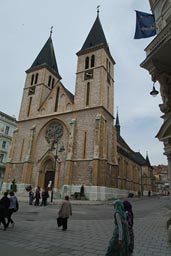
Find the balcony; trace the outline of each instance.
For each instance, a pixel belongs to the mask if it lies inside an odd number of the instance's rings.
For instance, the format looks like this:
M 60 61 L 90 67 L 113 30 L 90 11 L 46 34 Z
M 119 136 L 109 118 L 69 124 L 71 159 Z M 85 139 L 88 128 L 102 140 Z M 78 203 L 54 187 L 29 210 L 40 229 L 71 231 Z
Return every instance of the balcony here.
M 167 54 L 171 52 L 171 22 L 169 22 L 164 28 L 153 40 L 145 49 L 146 55 L 146 59 L 141 63 L 141 67 L 145 68 L 146 69 L 151 73 L 154 68 L 158 71 L 160 72 L 163 71 L 170 71 L 171 69 L 171 61 L 170 54 Z

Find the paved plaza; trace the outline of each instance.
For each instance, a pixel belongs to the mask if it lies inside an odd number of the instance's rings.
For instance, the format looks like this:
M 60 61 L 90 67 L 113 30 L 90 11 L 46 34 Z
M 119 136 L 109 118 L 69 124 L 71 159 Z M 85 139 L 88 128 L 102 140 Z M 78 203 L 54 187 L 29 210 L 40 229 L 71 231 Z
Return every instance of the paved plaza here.
M 10 255 L 25 256 L 38 256 L 42 255 L 55 256 L 79 256 L 98 256 L 105 255 L 109 239 L 111 238 L 113 229 L 113 207 L 111 202 L 102 202 L 72 201 L 73 211 L 73 215 L 69 220 L 67 231 L 63 231 L 59 228 L 57 228 L 56 221 L 57 214 L 61 201 L 57 201 L 45 207 L 41 207 L 29 206 L 27 202 L 20 202 L 20 208 L 18 212 L 14 214 L 13 218 L 15 222 L 15 227 L 13 228 L 9 227 L 7 231 L 3 231 L 2 225 L 0 229 L 0 255 L 6 256 Z M 133 205 L 135 220 L 134 226 L 135 238 L 135 250 L 133 256 L 171 256 L 171 243 L 167 242 L 166 219 L 166 214 L 171 206 L 168 198 L 154 198 L 136 199 L 130 199 Z

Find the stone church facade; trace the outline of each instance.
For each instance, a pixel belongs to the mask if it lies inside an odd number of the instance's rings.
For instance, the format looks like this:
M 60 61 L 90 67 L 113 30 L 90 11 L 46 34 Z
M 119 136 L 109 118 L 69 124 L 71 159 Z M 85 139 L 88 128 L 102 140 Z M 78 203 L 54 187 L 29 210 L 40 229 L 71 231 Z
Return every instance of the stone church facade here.
M 153 191 L 152 176 L 151 177 L 152 169 L 148 160 L 143 158 L 141 154 L 133 152 L 120 135 L 120 128 L 118 116 L 114 127 L 114 68 L 115 62 L 110 52 L 100 20 L 98 12 L 95 21 L 80 51 L 77 52 L 77 66 L 75 88 L 75 96 L 62 84 L 55 56 L 51 34 L 50 36 L 31 66 L 26 72 L 26 78 L 17 126 L 17 128 L 14 133 L 10 155 L 6 169 L 3 186 L 3 190 L 7 190 L 15 177 L 19 193 L 25 191 L 26 186 L 31 185 L 32 187 L 39 186 L 43 188 L 47 187 L 49 183 L 53 186 L 54 196 L 62 197 L 66 194 L 71 195 L 80 190 L 80 186 L 84 184 L 86 198 L 90 200 L 104 200 L 121 196 L 125 196 L 130 192 L 136 193 L 143 188 L 145 193 L 149 190 Z

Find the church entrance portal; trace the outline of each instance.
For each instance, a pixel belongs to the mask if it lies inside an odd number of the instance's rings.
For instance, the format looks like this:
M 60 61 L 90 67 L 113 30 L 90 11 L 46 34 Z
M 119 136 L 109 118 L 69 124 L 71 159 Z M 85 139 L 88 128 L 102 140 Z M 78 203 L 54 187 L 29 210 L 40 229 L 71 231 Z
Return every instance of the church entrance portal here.
M 55 172 L 52 170 L 47 170 L 45 174 L 44 187 L 45 188 L 46 188 L 50 185 L 49 189 L 50 187 L 51 189 L 54 184 Z

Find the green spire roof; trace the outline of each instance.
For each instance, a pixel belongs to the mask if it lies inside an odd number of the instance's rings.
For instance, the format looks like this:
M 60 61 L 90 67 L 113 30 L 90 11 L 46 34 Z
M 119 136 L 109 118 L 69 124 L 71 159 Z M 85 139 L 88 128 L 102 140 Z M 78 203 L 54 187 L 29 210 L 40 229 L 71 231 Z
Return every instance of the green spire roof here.
M 79 54 L 81 52 L 93 47 L 100 46 L 102 45 L 107 47 L 108 49 L 108 46 L 104 32 L 99 18 L 99 14 L 97 14 L 97 17 L 87 37 L 81 49 L 78 53 Z
M 46 65 L 51 69 L 56 72 L 59 77 L 61 78 L 59 74 L 56 59 L 53 44 L 51 36 L 50 36 L 46 42 L 42 49 L 34 61 L 32 65 L 29 70 L 30 72 L 30 69 L 38 67 L 42 65 Z

